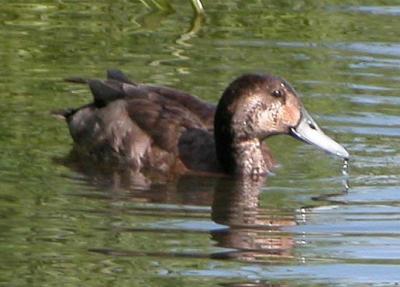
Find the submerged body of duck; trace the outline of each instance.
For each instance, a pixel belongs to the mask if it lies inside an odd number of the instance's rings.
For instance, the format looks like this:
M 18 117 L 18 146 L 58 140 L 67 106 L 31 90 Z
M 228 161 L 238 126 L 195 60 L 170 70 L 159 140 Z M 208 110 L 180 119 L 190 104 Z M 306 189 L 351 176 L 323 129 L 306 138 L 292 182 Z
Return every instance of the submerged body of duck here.
M 84 80 L 76 77 L 68 80 L 88 84 L 94 97 L 94 102 L 79 108 L 66 110 L 61 113 L 66 120 L 77 151 L 81 154 L 106 163 L 114 163 L 125 166 L 137 171 L 142 171 L 147 169 L 165 172 L 185 173 L 190 171 L 199 172 L 226 173 L 244 175 L 259 175 L 268 173 L 274 164 L 273 158 L 263 140 L 275 134 L 288 134 L 319 147 L 343 158 L 350 157 L 346 150 L 323 133 L 304 108 L 294 89 L 282 79 L 268 75 L 253 74 L 243 75 L 232 82 L 225 90 L 217 106 L 205 102 L 184 92 L 165 87 L 133 83 L 121 71 L 111 70 L 107 72 L 107 80 Z

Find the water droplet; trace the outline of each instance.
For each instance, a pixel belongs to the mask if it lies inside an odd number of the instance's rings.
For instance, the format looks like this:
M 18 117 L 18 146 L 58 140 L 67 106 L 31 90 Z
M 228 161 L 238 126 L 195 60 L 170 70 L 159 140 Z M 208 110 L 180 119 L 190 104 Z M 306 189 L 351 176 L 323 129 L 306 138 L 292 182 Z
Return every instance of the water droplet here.
M 342 170 L 342 174 L 344 177 L 343 182 L 344 188 L 344 192 L 348 192 L 349 188 L 350 188 L 349 183 L 349 175 L 348 171 L 349 167 L 349 159 L 344 159 Z
M 348 159 L 344 159 L 342 170 L 342 174 L 345 176 L 348 176 L 349 160 Z

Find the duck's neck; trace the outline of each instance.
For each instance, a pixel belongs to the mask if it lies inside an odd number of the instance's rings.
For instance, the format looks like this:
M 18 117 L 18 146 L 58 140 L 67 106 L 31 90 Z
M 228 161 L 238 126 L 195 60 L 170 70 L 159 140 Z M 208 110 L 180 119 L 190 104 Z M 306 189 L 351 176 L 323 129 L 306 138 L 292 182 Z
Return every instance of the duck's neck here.
M 247 139 L 235 138 L 231 130 L 215 129 L 215 138 L 217 157 L 223 169 L 230 174 L 245 175 L 264 175 L 268 173 L 268 166 L 264 158 L 260 140 L 256 138 L 252 139 Z
M 233 142 L 232 147 L 232 155 L 234 156 L 236 169 L 235 173 L 247 175 L 259 175 L 268 173 L 268 168 L 263 155 L 260 141 L 257 139 L 251 139 L 249 140 L 238 140 Z
M 256 134 L 247 124 L 249 113 L 254 112 L 254 104 L 247 107 L 241 106 L 242 102 L 238 99 L 242 93 L 238 87 L 234 86 L 229 86 L 223 94 L 217 106 L 214 119 L 214 134 L 217 156 L 222 169 L 227 173 L 247 176 L 260 175 L 264 175 L 268 173 L 268 165 L 264 158 L 263 152 L 260 139 L 251 134 Z

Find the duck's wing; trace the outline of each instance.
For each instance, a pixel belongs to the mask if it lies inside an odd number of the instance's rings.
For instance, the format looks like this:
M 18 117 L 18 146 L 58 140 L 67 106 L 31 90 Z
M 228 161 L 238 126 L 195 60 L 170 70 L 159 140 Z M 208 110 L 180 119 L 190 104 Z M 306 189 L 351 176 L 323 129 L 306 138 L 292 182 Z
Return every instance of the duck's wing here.
M 194 149 L 204 149 L 204 137 L 209 138 L 205 141 L 209 145 L 208 149 L 213 153 L 214 148 L 212 135 L 209 131 L 212 126 L 215 107 L 200 100 L 186 93 L 174 89 L 149 85 L 139 85 L 132 82 L 120 72 L 108 71 L 108 80 L 85 80 L 93 95 L 93 103 L 84 106 L 75 110 L 69 110 L 67 119 L 72 137 L 79 148 L 83 147 L 86 153 L 90 151 L 103 157 L 105 153 L 126 159 L 140 169 L 147 164 L 151 166 L 164 164 L 163 171 L 170 167 L 182 156 L 181 162 L 193 162 L 188 159 Z M 193 137 L 197 137 L 199 134 L 203 134 L 201 142 L 196 141 Z M 74 82 L 84 82 L 79 80 Z
M 214 104 L 209 103 L 202 100 L 185 92 L 171 88 L 162 86 L 150 85 L 140 85 L 138 86 L 151 93 L 154 93 L 170 101 L 180 105 L 184 107 L 199 118 L 208 129 L 213 129 L 214 116 L 216 108 Z
M 66 81 L 76 83 L 84 83 L 88 85 L 93 95 L 95 107 L 105 107 L 110 102 L 123 98 L 141 98 L 139 99 L 148 98 L 150 94 L 153 100 L 156 98 L 163 100 L 168 101 L 173 105 L 185 107 L 185 108 L 198 117 L 209 130 L 213 129 L 214 114 L 217 107 L 185 92 L 175 89 L 167 87 L 147 84 L 138 84 L 132 81 L 120 70 L 113 69 L 107 71 L 107 80 L 89 80 L 79 77 L 68 78 Z
M 187 129 L 196 129 L 207 130 L 207 127 L 197 115 L 198 114 L 193 113 L 184 106 L 175 102 L 159 96 L 159 94 L 149 93 L 147 98 L 138 98 L 128 99 L 125 104 L 130 119 L 149 135 L 155 144 L 162 149 L 175 154 L 178 154 L 178 143 L 181 136 Z
M 153 98 L 156 96 L 164 99 L 184 107 L 194 114 L 198 116 L 209 129 L 212 129 L 216 105 L 208 103 L 188 93 L 168 87 L 146 84 L 138 84 L 130 80 L 122 71 L 113 69 L 107 71 L 107 81 L 98 81 L 94 80 L 88 82 L 95 99 L 95 101 L 101 105 L 105 103 L 122 97 L 133 98 L 141 98 L 145 97 L 149 94 L 152 94 Z
M 184 165 L 186 169 L 199 172 L 220 172 L 219 164 L 216 155 L 214 139 L 213 133 L 200 117 L 186 106 L 164 97 L 158 97 L 159 94 L 149 93 L 149 98 L 126 100 L 128 114 L 132 121 L 151 138 L 152 145 L 152 151 L 149 156 L 155 160 L 150 160 L 151 163 L 157 162 L 157 158 L 160 152 L 163 153 L 162 162 L 168 161 L 173 165 L 179 162 Z

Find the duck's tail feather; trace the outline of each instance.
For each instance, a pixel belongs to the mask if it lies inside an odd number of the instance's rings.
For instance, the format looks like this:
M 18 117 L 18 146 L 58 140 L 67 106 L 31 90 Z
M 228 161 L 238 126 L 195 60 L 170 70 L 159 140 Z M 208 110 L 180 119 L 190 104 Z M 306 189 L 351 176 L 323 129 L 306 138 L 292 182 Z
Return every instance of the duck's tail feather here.
M 68 120 L 69 117 L 74 114 L 77 110 L 78 109 L 69 108 L 65 108 L 67 109 L 63 109 L 55 110 L 51 111 L 51 115 L 58 119 L 64 120 Z
M 68 77 L 70 78 L 65 78 L 64 81 L 67 82 L 71 83 L 86 84 L 90 81 L 89 80 L 81 77 Z
M 124 83 L 135 85 L 137 85 L 138 84 L 134 82 L 129 79 L 121 70 L 115 69 L 111 69 L 107 70 L 107 79 L 114 80 Z
M 88 83 L 91 91 L 93 95 L 95 104 L 97 107 L 101 107 L 107 105 L 107 103 L 111 102 L 118 99 L 126 97 L 122 88 L 122 84 L 113 80 L 102 81 L 100 80 L 89 80 Z
M 122 71 L 115 69 L 108 69 L 107 72 L 107 80 L 88 79 L 80 77 L 73 77 L 65 78 L 64 81 L 71 83 L 86 84 L 88 85 L 93 95 L 95 107 L 102 107 L 115 100 L 125 97 L 126 93 L 123 88 L 123 85 L 126 84 L 130 85 L 137 86 L 137 84 L 129 79 Z M 76 110 L 70 109 L 65 110 L 57 111 L 53 112 L 53 114 L 60 118 L 60 117 L 66 119 L 70 116 L 76 112 Z
M 116 69 L 108 69 L 106 73 L 106 76 L 108 80 L 112 80 L 123 83 L 131 84 L 136 86 L 137 84 L 129 79 L 129 77 L 120 70 Z M 75 83 L 82 84 L 88 84 L 90 80 L 82 77 L 69 77 L 64 79 L 65 82 Z

